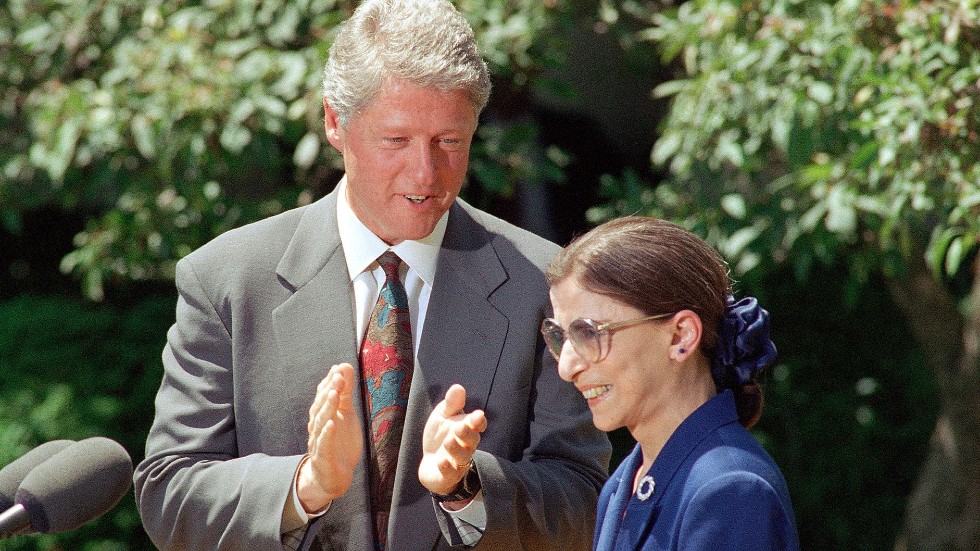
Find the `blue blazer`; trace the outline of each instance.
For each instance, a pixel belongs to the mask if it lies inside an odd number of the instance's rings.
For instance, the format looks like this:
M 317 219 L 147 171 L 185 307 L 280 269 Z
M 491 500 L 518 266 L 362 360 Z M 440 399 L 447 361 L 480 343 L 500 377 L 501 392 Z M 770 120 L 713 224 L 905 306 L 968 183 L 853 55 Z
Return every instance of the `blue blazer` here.
M 635 475 L 642 464 L 642 453 L 638 444 L 605 484 L 600 496 L 594 544 L 595 551 L 656 550 L 681 550 L 798 551 L 799 543 L 792 506 L 784 478 L 773 460 L 749 432 L 738 423 L 732 391 L 726 390 L 709 400 L 688 417 L 671 436 L 647 473 L 653 479 L 640 484 L 635 495 L 632 488 Z

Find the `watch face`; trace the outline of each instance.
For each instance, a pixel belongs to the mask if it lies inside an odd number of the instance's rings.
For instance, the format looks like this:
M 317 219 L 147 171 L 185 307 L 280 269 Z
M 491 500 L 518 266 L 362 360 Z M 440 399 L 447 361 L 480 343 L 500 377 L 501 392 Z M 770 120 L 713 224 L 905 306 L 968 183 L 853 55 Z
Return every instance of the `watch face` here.
M 468 494 L 471 496 L 476 494 L 480 487 L 480 483 L 478 475 L 475 470 L 475 469 L 472 465 L 462 480 L 462 491 Z
M 448 494 L 431 494 L 439 502 L 454 502 L 468 500 L 477 494 L 481 488 L 481 483 L 477 472 L 473 463 L 471 463 L 470 468 L 457 487 L 454 491 Z

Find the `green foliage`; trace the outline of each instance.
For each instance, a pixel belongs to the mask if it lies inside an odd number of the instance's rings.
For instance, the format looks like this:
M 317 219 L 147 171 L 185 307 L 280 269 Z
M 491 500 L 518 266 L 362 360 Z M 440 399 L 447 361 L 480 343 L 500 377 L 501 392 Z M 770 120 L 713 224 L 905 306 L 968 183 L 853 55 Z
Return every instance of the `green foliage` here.
M 479 127 L 471 151 L 471 170 L 473 179 L 482 189 L 499 196 L 509 196 L 519 183 L 544 185 L 549 182 L 565 182 L 566 178 L 563 170 L 570 160 L 567 154 L 555 146 L 548 146 L 542 152 L 538 126 L 532 122 L 520 122 L 513 124 L 484 124 Z
M 858 284 L 878 269 L 893 275 L 903 272 L 906 258 L 926 250 L 936 277 L 952 277 L 975 247 L 980 230 L 980 56 L 980 5 L 977 1 L 891 2 L 876 0 L 842 0 L 835 2 L 694 0 L 662 13 L 651 13 L 630 2 L 625 5 L 650 24 L 642 35 L 658 44 L 666 60 L 676 61 L 684 75 L 657 88 L 655 94 L 672 99 L 672 105 L 652 154 L 653 161 L 669 170 L 670 180 L 643 207 L 683 222 L 707 237 L 734 262 L 738 273 L 791 261 L 800 278 L 806 278 L 815 265 L 845 258 Z
M 12 212 L 50 201 L 99 214 L 77 238 L 77 250 L 65 259 L 64 270 L 82 273 L 89 296 L 100 298 L 105 280 L 113 278 L 144 279 L 171 276 L 174 261 L 216 234 L 232 226 L 295 205 L 300 185 L 310 178 L 309 168 L 319 159 L 324 164 L 325 148 L 293 148 L 318 126 L 317 74 L 326 56 L 327 32 L 339 21 L 344 5 L 331 1 L 281 2 L 138 2 L 119 0 L 107 2 L 12 2 L 0 10 L 0 26 L 6 29 L 3 81 L 4 126 L 22 131 L 3 134 L 4 183 L 0 187 L 0 207 Z
M 142 460 L 146 434 L 153 416 L 153 401 L 162 373 L 160 355 L 168 326 L 174 322 L 174 297 L 149 298 L 126 309 L 82 302 L 78 299 L 21 297 L 0 303 L 0 348 L 0 465 L 4 465 L 41 443 L 59 438 L 80 439 L 98 435 L 121 442 L 135 462 Z M 152 549 L 136 511 L 133 495 L 130 491 L 116 508 L 95 521 L 67 534 L 15 538 L 0 542 L 0 548 L 6 551 L 72 549 L 87 551 Z
M 311 201 L 337 180 L 341 157 L 323 140 L 321 75 L 335 28 L 357 6 L 354 0 L 228 0 L 82 1 L 78 2 L 13 0 L 0 5 L 0 216 L 10 231 L 19 229 L 19 212 L 52 203 L 89 213 L 92 219 L 61 266 L 64 271 L 81 275 L 87 295 L 100 300 L 109 281 L 170 278 L 177 260 L 225 229 Z M 568 6 L 563 2 L 493 0 L 488 2 L 458 2 L 473 24 L 497 82 L 513 94 L 541 82 L 542 70 L 561 61 L 563 46 L 561 26 L 568 23 Z M 537 134 L 533 131 L 501 135 L 505 143 L 476 149 L 487 157 L 475 166 L 490 166 L 504 158 L 506 167 L 531 167 L 530 171 L 556 172 L 558 165 L 531 158 L 526 142 Z M 515 176 L 475 178 L 497 193 L 510 193 Z
M 480 51 L 486 59 L 493 75 L 510 86 L 518 88 L 552 84 L 541 80 L 545 69 L 563 65 L 566 46 L 564 28 L 571 24 L 572 0 L 457 0 L 455 4 L 466 17 L 475 30 Z
M 863 289 L 859 301 L 851 307 L 839 290 L 849 277 L 841 264 L 815 267 L 808 283 L 796 283 L 792 274 L 783 269 L 758 282 L 741 285 L 741 292 L 758 296 L 773 316 L 773 336 L 781 354 L 768 382 L 764 384 L 766 403 L 762 419 L 754 431 L 781 467 L 791 491 L 803 549 L 873 551 L 891 548 L 901 527 L 907 496 L 914 486 L 938 412 L 939 400 L 937 385 L 926 366 L 923 354 L 892 304 L 880 278 L 873 277 Z

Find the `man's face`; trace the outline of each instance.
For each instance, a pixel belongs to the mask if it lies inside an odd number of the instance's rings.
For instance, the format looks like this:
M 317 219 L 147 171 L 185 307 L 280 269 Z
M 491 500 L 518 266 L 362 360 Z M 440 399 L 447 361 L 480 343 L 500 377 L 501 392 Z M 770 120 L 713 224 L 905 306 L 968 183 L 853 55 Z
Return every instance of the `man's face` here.
M 474 108 L 461 90 L 441 91 L 394 79 L 383 86 L 376 97 L 364 108 L 353 116 L 346 128 L 341 127 L 337 115 L 324 99 L 327 140 L 343 155 L 347 181 L 347 199 L 358 219 L 390 246 L 405 240 L 418 240 L 430 234 L 438 221 L 456 199 L 466 176 L 470 144 L 477 125 L 477 116 Z

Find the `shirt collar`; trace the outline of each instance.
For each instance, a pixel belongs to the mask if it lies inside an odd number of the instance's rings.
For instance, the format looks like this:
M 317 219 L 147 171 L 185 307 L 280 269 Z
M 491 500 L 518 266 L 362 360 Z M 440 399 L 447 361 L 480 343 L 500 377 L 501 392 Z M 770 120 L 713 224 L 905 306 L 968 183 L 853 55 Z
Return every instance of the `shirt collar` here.
M 408 267 L 414 270 L 427 285 L 432 286 L 434 281 L 439 251 L 446 231 L 448 219 L 448 211 L 440 218 L 432 232 L 427 236 L 419 240 L 406 240 L 394 246 L 389 246 L 366 227 L 353 212 L 346 198 L 347 181 L 345 175 L 338 184 L 337 217 L 340 237 L 347 263 L 349 275 L 352 280 L 365 270 L 383 253 L 389 249 L 396 253 Z

